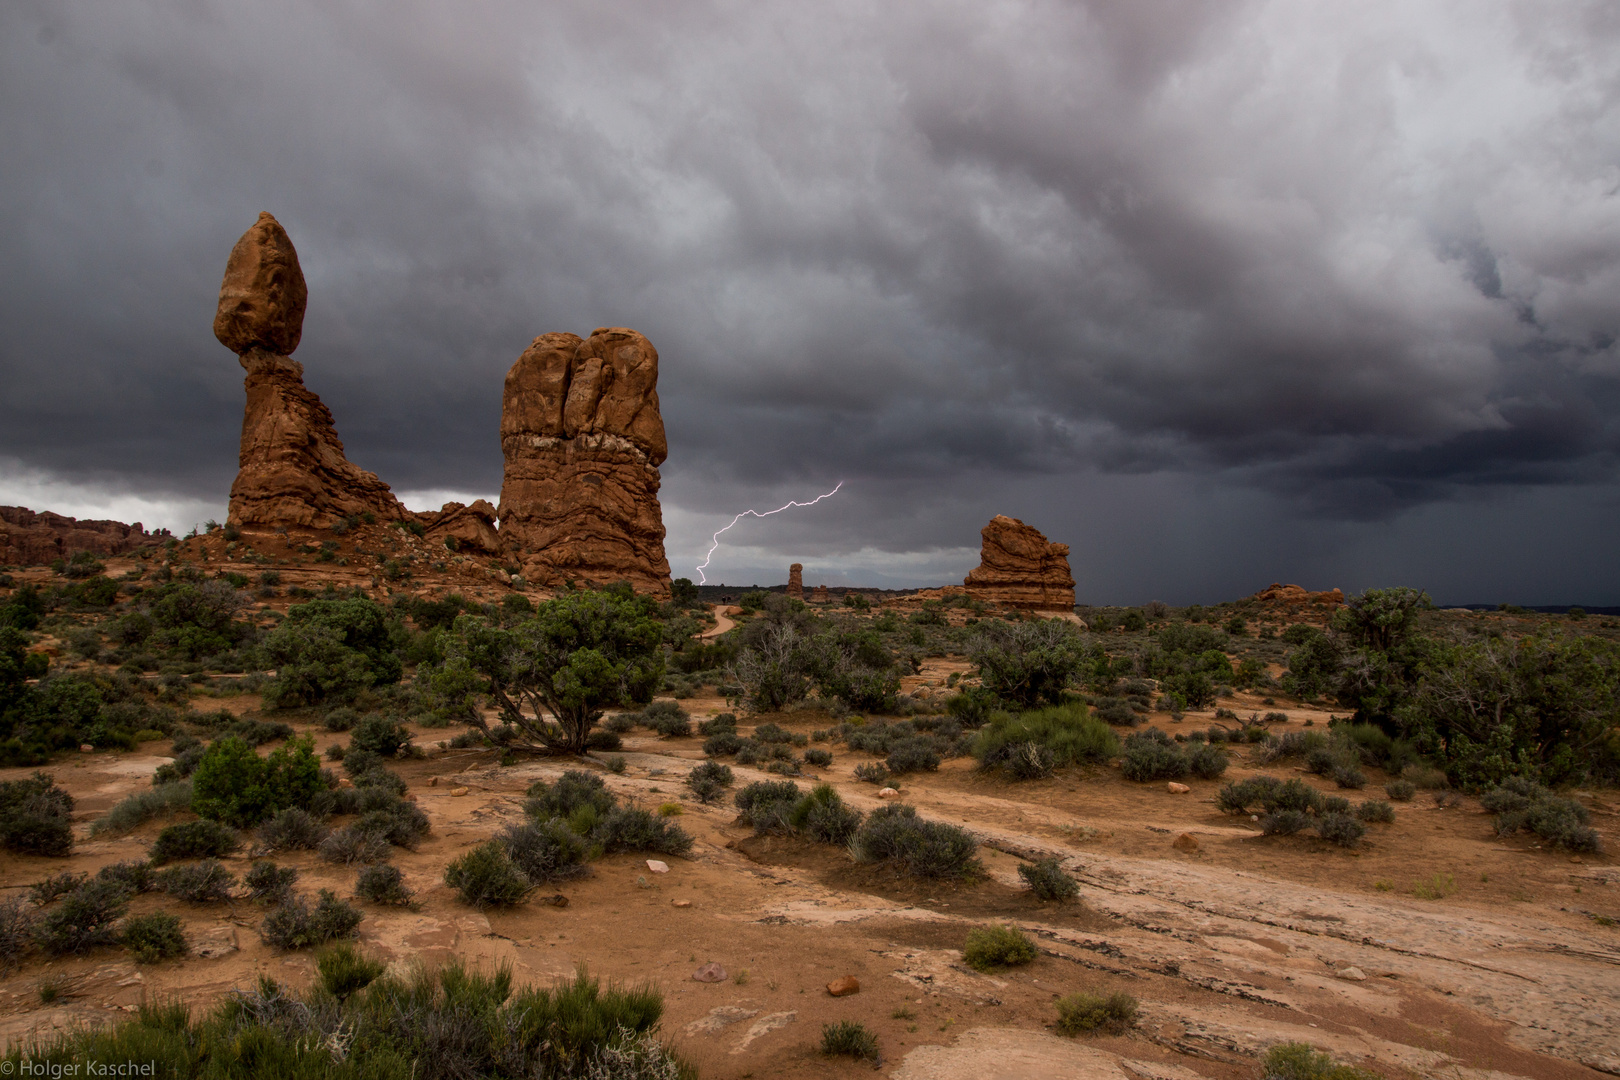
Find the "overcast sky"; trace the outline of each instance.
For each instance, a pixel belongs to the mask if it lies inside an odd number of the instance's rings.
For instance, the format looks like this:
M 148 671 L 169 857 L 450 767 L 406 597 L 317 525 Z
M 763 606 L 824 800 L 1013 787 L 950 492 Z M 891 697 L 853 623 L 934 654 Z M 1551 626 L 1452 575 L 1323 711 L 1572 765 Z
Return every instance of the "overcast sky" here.
M 1005 512 L 1068 544 L 1082 603 L 1216 602 L 1289 580 L 1314 588 L 1415 584 L 1447 602 L 1620 603 L 1620 7 L 1610 2 L 1238 2 L 1155 0 L 1049 3 L 415 3 L 6 0 L 0 17 L 0 502 L 182 527 L 224 513 L 240 428 L 242 369 L 210 333 L 220 278 L 233 241 L 266 209 L 291 233 L 310 287 L 300 359 L 358 465 L 376 471 L 414 506 L 499 492 L 502 375 L 537 333 L 631 325 L 657 345 L 669 446 L 662 501 L 673 573 L 693 577 L 713 533 L 736 514 L 845 487 L 819 506 L 737 525 L 713 557 L 710 581 L 777 583 L 800 560 L 808 584 L 942 584 L 976 564 L 979 528 Z

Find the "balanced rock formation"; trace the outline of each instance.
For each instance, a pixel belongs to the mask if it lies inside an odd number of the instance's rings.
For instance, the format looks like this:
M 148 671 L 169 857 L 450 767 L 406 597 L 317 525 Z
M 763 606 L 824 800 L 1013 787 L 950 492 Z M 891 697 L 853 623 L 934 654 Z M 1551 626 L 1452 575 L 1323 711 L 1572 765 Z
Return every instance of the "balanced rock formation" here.
M 789 579 L 786 591 L 786 595 L 791 598 L 803 599 L 804 591 L 802 580 L 802 563 L 792 563 L 789 569 Z
M 1019 520 L 997 514 L 982 531 L 981 564 L 967 575 L 963 584 L 972 596 L 990 603 L 1018 609 L 1072 612 L 1075 601 L 1074 583 L 1067 559 L 1069 548 L 1064 544 L 1049 543 L 1043 534 Z
M 575 581 L 598 584 L 627 581 L 638 591 L 668 598 L 671 578 L 663 546 L 664 530 L 658 496 L 661 483 L 658 467 L 668 454 L 657 394 L 658 353 L 643 335 L 626 328 L 598 328 L 585 340 L 571 333 L 547 333 L 536 338 L 506 374 L 501 432 L 505 466 L 499 513 L 501 545 L 534 584 L 549 586 Z
M 102 556 L 115 556 L 130 552 L 145 544 L 160 541 L 170 535 L 166 529 L 147 534 L 139 522 L 131 525 L 109 520 L 81 520 L 47 511 L 37 513 L 22 507 L 0 506 L 0 565 L 45 565 L 83 550 Z
M 303 367 L 289 357 L 299 344 L 307 290 L 291 240 L 273 216 L 262 212 L 257 221 L 237 242 L 227 263 L 214 325 L 215 337 L 237 354 L 245 372 L 246 401 L 237 478 L 231 488 L 228 520 L 236 525 L 327 527 L 341 518 L 371 513 L 384 520 L 414 519 L 377 476 L 348 462 L 328 408 L 302 384 Z

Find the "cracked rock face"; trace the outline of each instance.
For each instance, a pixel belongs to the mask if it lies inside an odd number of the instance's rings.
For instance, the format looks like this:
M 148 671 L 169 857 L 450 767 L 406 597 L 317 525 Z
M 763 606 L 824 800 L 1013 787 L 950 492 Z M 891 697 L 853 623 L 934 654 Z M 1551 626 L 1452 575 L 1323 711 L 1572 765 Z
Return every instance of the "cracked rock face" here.
M 997 514 L 982 531 L 981 565 L 967 575 L 963 583 L 970 594 L 978 599 L 1008 607 L 1032 610 L 1053 610 L 1072 611 L 1075 602 L 1074 583 L 1068 563 L 1069 545 L 1052 543 L 1039 531 L 1017 519 Z
M 597 584 L 627 581 L 639 592 L 668 597 L 671 579 L 664 551 L 658 468 L 668 454 L 657 394 L 658 355 L 651 343 L 634 329 L 600 328 L 584 339 L 569 333 L 547 333 L 536 338 L 508 372 L 504 389 L 501 434 L 505 468 L 499 513 L 501 542 L 532 583 L 552 587 L 570 581 Z

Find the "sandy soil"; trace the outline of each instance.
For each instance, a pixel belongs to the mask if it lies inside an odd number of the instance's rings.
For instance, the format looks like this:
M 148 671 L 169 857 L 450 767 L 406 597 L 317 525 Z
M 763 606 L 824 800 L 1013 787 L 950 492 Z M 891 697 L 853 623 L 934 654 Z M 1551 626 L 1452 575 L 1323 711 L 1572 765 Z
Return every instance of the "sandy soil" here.
M 965 760 L 905 781 L 901 794 L 925 815 L 965 825 L 982 838 L 987 879 L 971 885 L 922 884 L 854 865 L 841 849 L 785 838 L 754 838 L 728 807 L 701 807 L 680 781 L 701 755 L 699 738 L 665 739 L 639 730 L 627 739 L 625 774 L 603 776 L 617 795 L 647 807 L 674 801 L 697 846 L 660 875 L 637 856 L 603 858 L 590 877 L 560 887 L 561 908 L 539 898 L 513 911 L 473 911 L 441 882 L 445 864 L 520 815 L 524 788 L 578 763 L 531 758 L 503 768 L 492 751 L 441 750 L 451 730 L 418 731 L 430 757 L 396 764 L 434 826 L 430 838 L 394 859 L 418 897 L 416 910 L 363 907 L 362 943 L 391 961 L 510 963 L 524 981 L 566 976 L 581 962 L 610 980 L 655 982 L 666 994 L 665 1036 L 708 1077 L 871 1075 L 870 1065 L 824 1059 L 816 1050 L 823 1022 L 857 1018 L 880 1035 L 886 1074 L 896 1077 L 1099 1076 L 1182 1080 L 1253 1077 L 1253 1059 L 1272 1043 L 1299 1038 L 1393 1076 L 1570 1078 L 1620 1072 L 1620 1036 L 1614 1025 L 1620 958 L 1620 872 L 1613 858 L 1541 851 L 1529 839 L 1498 840 L 1473 799 L 1442 807 L 1422 793 L 1352 853 L 1307 838 L 1262 838 L 1253 822 L 1220 815 L 1212 801 L 1219 782 L 1192 781 L 1187 795 L 1125 782 L 1102 766 L 1036 783 L 1010 784 L 978 775 Z M 123 1015 L 144 998 L 178 995 L 201 1006 L 262 973 L 300 986 L 313 976 L 312 956 L 271 951 L 254 931 L 263 912 L 247 901 L 197 907 L 146 895 L 131 910 L 176 909 L 196 950 L 187 961 L 139 967 L 119 950 L 60 962 L 34 962 L 0 981 L 0 1044 Z M 77 849 L 66 861 L 0 854 L 0 890 L 18 889 L 62 869 L 87 870 L 143 855 L 162 822 L 121 838 L 89 839 L 89 821 L 144 784 L 164 758 L 161 742 L 132 753 L 85 753 L 50 769 L 76 799 Z M 1142 1000 L 1142 1023 L 1129 1035 L 1072 1041 L 1053 1035 L 1053 999 L 1080 990 L 1129 992 Z M 986 976 L 966 968 L 959 953 L 968 928 L 991 920 L 1013 922 L 1039 939 L 1043 954 L 1031 966 Z M 1082 883 L 1081 903 L 1058 907 L 1032 902 L 1015 874 L 1021 856 L 1059 854 Z M 352 893 L 356 873 L 299 853 L 277 859 L 300 870 L 300 888 Z M 852 780 L 854 765 L 873 759 L 836 748 L 823 777 L 864 810 L 878 804 L 873 787 Z M 1610 852 L 1620 849 L 1613 794 L 1582 793 Z M 966 664 L 936 659 L 908 681 L 907 692 L 930 694 Z M 1456 890 L 1442 900 L 1418 900 L 1414 887 L 1440 873 Z M 832 726 L 823 713 L 770 717 L 797 732 Z M 858 995 L 832 999 L 824 985 L 847 974 L 861 981 Z M 697 983 L 691 973 L 712 960 L 728 971 L 725 983 Z M 714 697 L 682 702 L 700 718 L 726 708 Z M 1155 718 L 1168 731 L 1190 730 L 1208 719 L 1190 714 L 1180 726 Z M 1286 707 L 1292 727 L 1326 714 Z M 1229 777 L 1254 774 L 1242 749 Z M 64 992 L 50 1007 L 39 1001 L 45 983 Z M 248 695 L 222 700 L 235 711 L 255 707 Z M 313 727 L 319 746 L 347 738 Z M 739 784 L 764 776 L 738 766 Z M 228 862 L 241 875 L 248 852 Z M 1197 850 L 1172 846 L 1186 834 Z

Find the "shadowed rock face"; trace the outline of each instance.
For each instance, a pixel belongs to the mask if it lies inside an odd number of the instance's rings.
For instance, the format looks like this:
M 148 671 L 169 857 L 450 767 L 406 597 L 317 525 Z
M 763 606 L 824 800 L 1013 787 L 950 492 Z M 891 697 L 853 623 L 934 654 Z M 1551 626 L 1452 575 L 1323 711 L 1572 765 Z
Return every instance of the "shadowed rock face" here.
M 804 590 L 802 580 L 802 564 L 795 563 L 790 565 L 789 578 L 786 595 L 793 598 L 802 599 L 804 595 Z
M 1067 558 L 1069 547 L 1064 544 L 1049 543 L 1044 534 L 1016 519 L 997 514 L 982 531 L 981 565 L 967 575 L 963 583 L 971 595 L 987 602 L 1029 610 L 1072 610 L 1075 601 L 1074 584 Z
M 22 507 L 0 506 L 0 564 L 19 565 L 41 565 L 83 550 L 104 556 L 120 555 L 168 536 L 167 529 L 148 534 L 138 522 L 132 525 L 110 520 L 81 520 L 47 511 L 38 513 Z
M 499 513 L 502 545 L 535 584 L 550 586 L 572 580 L 601 584 L 626 580 L 638 591 L 667 598 L 671 581 L 663 547 L 664 531 L 658 496 L 661 481 L 657 468 L 668 454 L 656 389 L 659 356 L 649 341 L 635 330 L 600 327 L 586 340 L 564 332 L 538 336 L 508 372 L 504 390 L 501 434 L 505 468 Z

